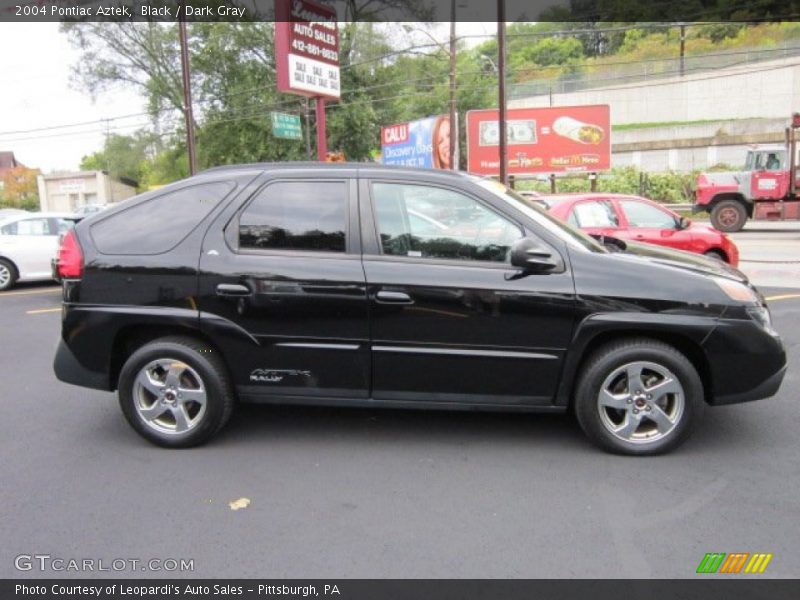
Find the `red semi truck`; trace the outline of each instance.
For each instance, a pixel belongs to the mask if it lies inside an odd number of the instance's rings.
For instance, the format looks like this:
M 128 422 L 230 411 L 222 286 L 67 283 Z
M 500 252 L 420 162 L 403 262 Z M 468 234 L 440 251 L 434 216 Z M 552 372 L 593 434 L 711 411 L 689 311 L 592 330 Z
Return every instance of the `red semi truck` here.
M 697 180 L 693 213 L 708 212 L 713 226 L 718 230 L 729 233 L 741 230 L 748 218 L 759 220 L 800 220 L 800 197 L 798 193 L 800 182 L 798 178 L 796 144 L 797 131 L 800 126 L 800 113 L 792 116 L 792 125 L 786 129 L 786 145 L 758 145 L 748 151 L 744 170 L 735 172 L 701 173 Z

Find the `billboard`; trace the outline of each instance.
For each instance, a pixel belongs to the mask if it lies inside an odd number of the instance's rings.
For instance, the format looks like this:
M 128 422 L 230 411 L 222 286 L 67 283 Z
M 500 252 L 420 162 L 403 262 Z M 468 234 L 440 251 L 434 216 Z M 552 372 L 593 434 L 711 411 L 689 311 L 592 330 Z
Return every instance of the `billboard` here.
M 507 110 L 507 138 L 508 174 L 552 173 L 557 172 L 593 172 L 611 168 L 610 111 L 608 105 L 588 105 L 582 106 L 512 109 Z M 476 174 L 499 175 L 499 126 L 497 109 L 468 111 L 467 118 L 468 171 Z
M 418 120 L 381 127 L 381 138 L 382 162 L 388 165 L 450 169 L 450 120 L 448 115 L 440 115 Z
M 277 81 L 279 91 L 293 93 L 313 97 L 340 99 L 339 40 L 335 8 L 317 3 L 310 0 L 275 0 L 275 37 Z

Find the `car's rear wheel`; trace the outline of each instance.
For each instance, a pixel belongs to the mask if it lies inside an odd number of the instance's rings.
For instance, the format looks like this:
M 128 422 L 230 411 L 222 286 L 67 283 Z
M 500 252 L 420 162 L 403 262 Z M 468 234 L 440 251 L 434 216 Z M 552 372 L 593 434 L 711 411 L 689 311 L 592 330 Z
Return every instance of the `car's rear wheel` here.
M 4 291 L 10 289 L 15 284 L 17 277 L 16 267 L 9 261 L 5 259 L 0 259 L 0 291 Z
M 594 443 L 611 452 L 633 455 L 652 455 L 670 451 L 686 440 L 701 416 L 705 405 L 702 382 L 692 363 L 681 353 L 671 346 L 654 340 L 644 339 L 630 339 L 609 344 L 599 349 L 588 361 L 580 374 L 575 397 L 575 413 L 584 431 Z
M 169 337 L 155 340 L 136 350 L 124 364 L 119 377 L 119 399 L 121 408 L 127 420 L 140 435 L 157 445 L 176 448 L 194 446 L 204 443 L 219 431 L 229 419 L 233 406 L 233 392 L 224 363 L 211 347 L 195 339 L 186 337 Z
M 734 233 L 740 231 L 743 227 L 747 219 L 747 212 L 741 202 L 734 200 L 725 200 L 716 204 L 711 211 L 710 218 L 712 225 L 718 230 L 727 233 Z

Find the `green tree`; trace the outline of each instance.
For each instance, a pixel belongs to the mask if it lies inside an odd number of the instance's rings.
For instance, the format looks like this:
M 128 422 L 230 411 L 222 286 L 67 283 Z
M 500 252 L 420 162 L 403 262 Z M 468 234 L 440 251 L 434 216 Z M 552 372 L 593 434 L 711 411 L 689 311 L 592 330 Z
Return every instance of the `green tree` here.
M 125 135 L 111 134 L 106 140 L 102 150 L 83 157 L 79 168 L 86 170 L 99 170 L 106 171 L 113 177 L 124 177 L 137 182 L 141 181 L 143 177 L 143 167 L 149 157 L 155 154 L 154 149 L 156 145 L 154 136 L 144 131 L 139 131 L 131 135 Z
M 35 210 L 39 208 L 39 201 L 37 183 L 38 170 L 21 166 L 17 166 L 6 171 L 0 181 L 0 206 L 30 210 Z

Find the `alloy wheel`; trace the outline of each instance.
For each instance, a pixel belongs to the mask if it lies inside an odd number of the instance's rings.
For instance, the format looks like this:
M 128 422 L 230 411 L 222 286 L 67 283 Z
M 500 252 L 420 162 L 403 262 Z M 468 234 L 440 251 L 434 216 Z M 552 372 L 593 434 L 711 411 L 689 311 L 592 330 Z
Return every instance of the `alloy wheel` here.
M 141 369 L 134 380 L 133 389 L 134 406 L 139 417 L 146 426 L 165 434 L 181 435 L 195 428 L 201 421 L 205 413 L 207 404 L 207 394 L 205 386 L 197 371 L 182 361 L 169 358 L 153 360 Z
M 4 264 L 0 264 L 0 289 L 5 288 L 9 283 L 11 279 L 12 274 L 9 268 Z
M 677 377 L 668 369 L 661 365 L 646 361 L 637 361 L 620 366 L 613 370 L 603 382 L 597 400 L 597 405 L 602 423 L 610 433 L 619 439 L 629 443 L 644 444 L 655 442 L 669 435 L 677 426 L 684 412 L 685 398 L 683 387 Z

